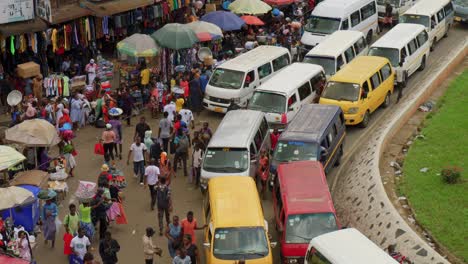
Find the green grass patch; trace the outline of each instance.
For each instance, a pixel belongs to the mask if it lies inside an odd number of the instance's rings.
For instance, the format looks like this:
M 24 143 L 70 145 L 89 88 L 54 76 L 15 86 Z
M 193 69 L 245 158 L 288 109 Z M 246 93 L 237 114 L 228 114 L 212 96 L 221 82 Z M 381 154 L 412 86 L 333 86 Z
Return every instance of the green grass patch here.
M 404 177 L 399 189 L 408 199 L 416 215 L 417 220 L 445 247 L 462 260 L 468 263 L 468 248 L 467 244 L 468 238 L 468 70 L 466 70 L 451 83 L 445 95 L 439 101 L 437 111 L 430 114 L 430 119 L 425 120 L 425 127 L 421 130 L 426 139 L 416 139 L 409 150 L 403 166 Z M 440 174 L 443 168 L 449 166 L 456 166 L 462 169 L 461 183 L 451 184 L 444 183 Z M 424 173 L 419 170 L 425 167 L 429 168 L 428 172 Z

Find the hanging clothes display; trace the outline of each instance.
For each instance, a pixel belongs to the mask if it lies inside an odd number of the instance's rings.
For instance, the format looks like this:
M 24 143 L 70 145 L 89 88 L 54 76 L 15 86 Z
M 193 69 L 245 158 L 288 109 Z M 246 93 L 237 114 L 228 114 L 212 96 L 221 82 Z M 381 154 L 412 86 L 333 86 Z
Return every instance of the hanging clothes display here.
M 46 97 L 63 96 L 70 96 L 69 89 L 68 90 L 69 84 L 69 78 L 66 76 L 62 74 L 52 74 L 45 78 L 44 77 L 43 85 L 46 92 Z M 63 88 L 66 87 L 66 89 Z

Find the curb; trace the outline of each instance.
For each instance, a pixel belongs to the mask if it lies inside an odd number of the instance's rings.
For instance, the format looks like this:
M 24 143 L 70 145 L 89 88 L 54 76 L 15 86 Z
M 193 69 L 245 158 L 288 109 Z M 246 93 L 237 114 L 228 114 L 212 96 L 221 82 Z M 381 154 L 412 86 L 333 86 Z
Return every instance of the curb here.
M 423 80 L 398 106 L 393 106 L 393 111 L 386 114 L 372 132 L 365 143 L 359 146 L 350 159 L 343 165 L 338 173 L 339 180 L 333 192 L 333 198 L 339 218 L 344 225 L 354 226 L 382 248 L 386 248 L 391 244 L 397 244 L 397 249 L 415 263 L 429 264 L 436 263 L 450 263 L 426 243 L 406 222 L 395 208 L 387 195 L 383 185 L 380 173 L 380 160 L 383 152 L 394 135 L 409 119 L 417 110 L 420 104 L 428 99 L 434 90 L 450 75 L 453 70 L 468 54 L 468 49 L 466 41 L 457 46 L 447 55 L 446 60 L 438 62 L 433 71 L 424 71 Z

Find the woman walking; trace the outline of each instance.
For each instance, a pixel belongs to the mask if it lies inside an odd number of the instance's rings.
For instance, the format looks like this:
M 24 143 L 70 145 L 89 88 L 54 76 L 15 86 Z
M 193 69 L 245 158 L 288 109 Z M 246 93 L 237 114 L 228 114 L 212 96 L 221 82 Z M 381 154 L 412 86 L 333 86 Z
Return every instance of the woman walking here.
M 55 245 L 56 228 L 56 224 L 55 221 L 58 214 L 58 208 L 54 201 L 52 199 L 48 199 L 43 207 L 41 218 L 42 222 L 42 227 L 45 241 L 46 245 L 48 241 L 51 241 L 51 247 L 53 248 Z
M 19 251 L 19 255 L 21 259 L 28 261 L 28 264 L 32 259 L 32 253 L 30 244 L 28 236 L 26 232 L 24 231 L 19 231 L 18 236 L 17 243 Z
M 107 163 L 111 160 L 110 159 L 114 160 L 114 156 L 113 152 L 114 148 L 114 144 L 116 137 L 115 132 L 111 129 L 113 128 L 111 124 L 109 123 L 107 124 L 106 125 L 106 129 L 102 134 L 104 153 L 105 162 Z
M 92 209 L 89 204 L 90 203 L 83 203 L 79 205 L 79 216 L 80 220 L 79 225 L 84 231 L 86 236 L 88 237 L 90 241 L 92 241 L 95 231 L 94 225 L 92 224 L 91 213 L 91 209 Z
M 176 255 L 176 249 L 180 247 L 181 245 L 181 233 L 182 231 L 181 226 L 179 222 L 179 217 L 177 216 L 173 216 L 173 222 L 168 225 L 166 232 L 166 236 L 168 239 L 168 250 L 171 257 L 173 259 Z
M 113 108 L 110 113 L 111 117 L 111 119 L 109 122 L 112 126 L 115 135 L 114 146 L 116 157 L 119 157 L 120 160 L 122 160 L 122 138 L 123 140 L 122 131 L 122 125 L 120 119 L 120 115 L 124 112 L 119 108 Z M 114 109 L 115 109 L 115 113 L 114 114 Z

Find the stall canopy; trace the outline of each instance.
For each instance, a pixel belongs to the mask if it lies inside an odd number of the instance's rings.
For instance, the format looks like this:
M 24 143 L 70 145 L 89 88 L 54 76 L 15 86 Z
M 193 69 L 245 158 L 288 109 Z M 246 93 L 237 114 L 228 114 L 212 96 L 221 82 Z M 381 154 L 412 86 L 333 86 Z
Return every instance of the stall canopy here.
M 46 22 L 39 18 L 35 18 L 35 19 L 27 21 L 4 24 L 3 23 L 0 27 L 0 34 L 4 37 L 8 37 L 12 35 L 19 35 L 27 33 L 43 31 L 47 29 L 48 26 Z
M 52 24 L 57 24 L 72 20 L 78 18 L 88 16 L 92 14 L 92 11 L 88 9 L 84 8 L 82 8 L 76 4 L 71 4 L 67 5 L 61 6 L 58 8 L 53 10 L 50 21 L 47 21 Z
M 118 43 L 117 44 L 117 49 L 122 53 L 130 56 L 137 57 L 151 57 L 155 56 L 159 53 L 160 47 L 156 44 L 155 40 L 148 35 L 136 33 L 131 36 L 126 38 Z
M 176 50 L 190 48 L 198 41 L 198 39 L 194 31 L 185 24 L 174 23 L 170 23 L 165 25 L 150 36 L 161 46 L 170 49 Z
M 85 7 L 91 10 L 95 16 L 100 17 L 109 16 L 131 10 L 135 9 L 154 4 L 154 0 L 143 0 L 121 1 L 107 1 L 100 3 L 95 3 L 88 1 L 82 0 L 80 2 L 80 6 Z
M 20 187 L 14 186 L 10 186 L 12 187 L 0 188 L 0 210 L 3 210 L 12 208 L 26 204 L 34 202 L 36 199 L 33 193 L 30 191 Z
M 6 140 L 23 144 L 33 147 L 48 146 L 53 146 L 59 143 L 60 139 L 57 132 L 55 127 L 45 120 L 41 119 L 34 119 L 30 120 L 27 120 L 13 127 L 6 130 L 5 134 Z
M 36 186 L 42 188 L 47 188 L 48 186 L 48 177 L 49 177 L 48 173 L 40 170 L 31 170 L 27 171 L 24 171 L 17 173 L 15 177 L 10 183 L 11 186 L 26 185 L 31 185 Z
M 233 2 L 227 7 L 234 13 L 239 14 L 259 15 L 268 13 L 273 8 L 266 3 L 259 0 L 237 0 Z
M 25 156 L 10 146 L 0 145 L 0 171 L 7 169 L 21 162 L 26 159 Z

